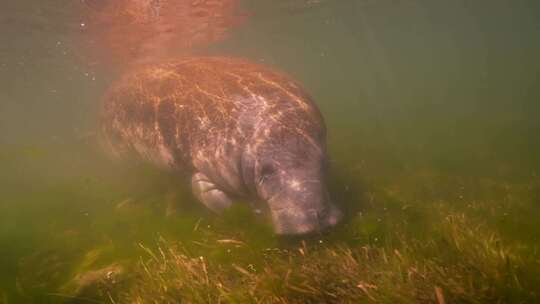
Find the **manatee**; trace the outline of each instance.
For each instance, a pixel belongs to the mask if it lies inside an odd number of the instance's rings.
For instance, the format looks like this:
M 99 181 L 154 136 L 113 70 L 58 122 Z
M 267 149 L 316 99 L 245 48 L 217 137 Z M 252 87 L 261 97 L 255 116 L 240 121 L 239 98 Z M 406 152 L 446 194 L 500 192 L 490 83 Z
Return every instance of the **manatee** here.
M 327 164 L 326 129 L 322 115 L 310 96 L 298 83 L 289 77 L 268 67 L 242 59 L 225 57 L 187 57 L 162 63 L 139 66 L 125 73 L 107 92 L 102 106 L 102 128 L 105 140 L 111 151 L 118 155 L 134 154 L 153 163 L 186 174 L 190 177 L 193 195 L 211 210 L 219 213 L 238 201 L 249 201 L 256 210 L 264 210 L 270 217 L 276 234 L 296 235 L 321 231 L 338 223 L 342 216 L 341 211 L 330 199 L 326 183 Z

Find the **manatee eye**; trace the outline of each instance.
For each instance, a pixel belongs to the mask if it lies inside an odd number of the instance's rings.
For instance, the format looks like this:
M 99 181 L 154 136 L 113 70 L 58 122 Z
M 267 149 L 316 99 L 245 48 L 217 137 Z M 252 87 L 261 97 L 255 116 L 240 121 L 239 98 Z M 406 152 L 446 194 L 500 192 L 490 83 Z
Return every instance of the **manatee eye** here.
M 275 174 L 276 170 L 273 165 L 270 164 L 266 164 L 262 166 L 261 171 L 261 177 L 264 178 L 271 176 L 271 175 Z

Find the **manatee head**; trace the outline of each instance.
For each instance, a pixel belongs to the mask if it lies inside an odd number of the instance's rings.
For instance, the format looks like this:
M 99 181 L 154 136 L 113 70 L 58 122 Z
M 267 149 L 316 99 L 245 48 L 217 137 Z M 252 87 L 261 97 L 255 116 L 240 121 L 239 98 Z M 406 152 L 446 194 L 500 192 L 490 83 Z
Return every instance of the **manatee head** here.
M 275 232 L 279 234 L 294 235 L 313 233 L 335 225 L 340 221 L 342 215 L 339 209 L 331 202 L 325 181 L 326 171 L 326 153 L 323 145 L 304 138 L 292 137 L 277 144 L 267 143 L 258 156 L 255 167 L 255 178 L 257 194 L 267 205 L 274 227 Z

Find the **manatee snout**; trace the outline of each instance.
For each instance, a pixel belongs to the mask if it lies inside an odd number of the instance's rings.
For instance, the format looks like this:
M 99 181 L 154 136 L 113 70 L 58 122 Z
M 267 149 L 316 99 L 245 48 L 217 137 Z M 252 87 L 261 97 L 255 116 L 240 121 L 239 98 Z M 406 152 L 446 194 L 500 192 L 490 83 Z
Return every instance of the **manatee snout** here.
M 273 173 L 263 176 L 258 188 L 260 197 L 267 202 L 275 233 L 285 235 L 300 235 L 320 232 L 337 224 L 342 218 L 342 214 L 338 207 L 331 201 L 325 182 L 322 156 L 305 159 L 299 158 L 300 166 L 295 168 L 290 164 L 284 164 L 274 155 L 274 167 L 279 168 L 270 170 Z M 264 170 L 269 171 L 268 164 Z
M 284 209 L 271 210 L 271 215 L 274 229 L 277 234 L 290 235 L 302 235 L 312 233 L 321 232 L 326 229 L 336 225 L 342 219 L 342 213 L 333 203 L 329 202 L 325 208 L 319 209 L 315 208 L 309 209 L 299 209 L 294 207 L 282 208 Z

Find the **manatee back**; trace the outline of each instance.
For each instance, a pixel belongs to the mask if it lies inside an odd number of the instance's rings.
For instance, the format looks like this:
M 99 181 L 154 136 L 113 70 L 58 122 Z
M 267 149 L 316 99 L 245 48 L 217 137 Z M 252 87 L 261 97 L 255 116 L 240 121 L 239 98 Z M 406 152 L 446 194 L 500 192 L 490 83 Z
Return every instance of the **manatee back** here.
M 324 123 L 319 111 L 302 88 L 288 77 L 263 66 L 239 59 L 220 57 L 190 57 L 166 63 L 136 67 L 119 80 L 107 93 L 103 104 L 102 117 L 102 127 L 110 147 L 119 155 L 134 153 L 152 162 L 166 167 L 198 169 L 225 166 L 225 170 L 237 171 L 235 163 L 219 162 L 222 158 L 239 154 L 245 142 L 254 136 L 256 129 L 263 125 L 276 124 L 311 132 L 324 134 Z

